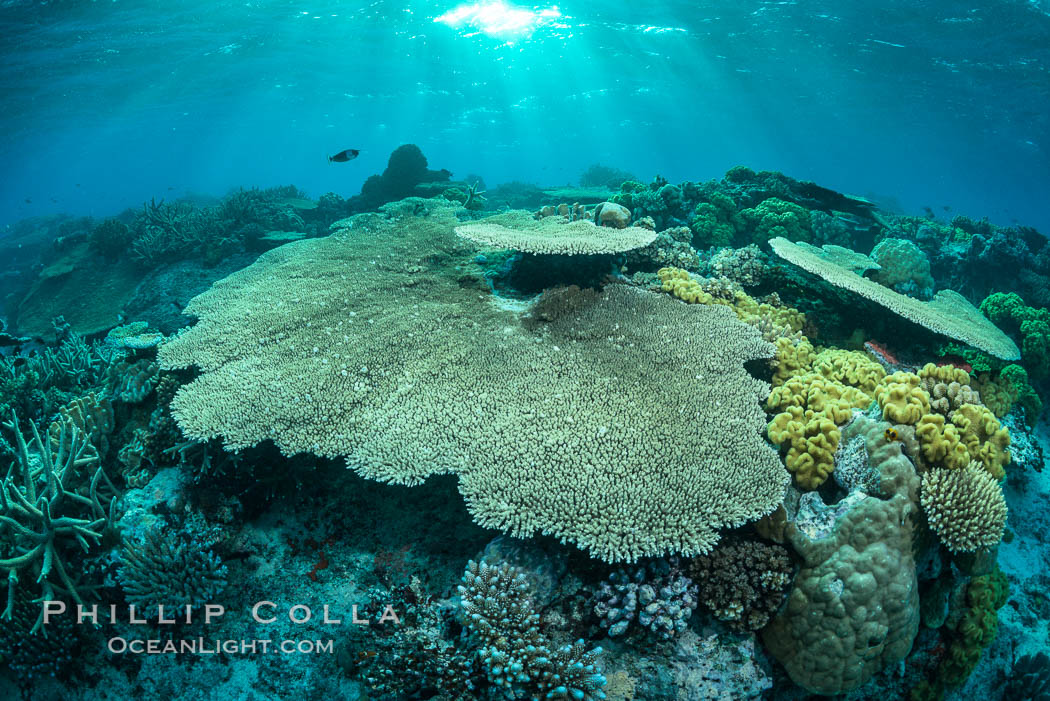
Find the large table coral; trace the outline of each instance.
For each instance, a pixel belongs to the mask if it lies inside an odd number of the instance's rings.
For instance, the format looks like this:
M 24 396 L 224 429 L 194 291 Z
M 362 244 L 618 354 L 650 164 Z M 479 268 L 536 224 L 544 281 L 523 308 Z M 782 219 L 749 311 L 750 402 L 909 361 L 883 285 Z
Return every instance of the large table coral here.
M 774 238 L 769 241 L 773 250 L 778 256 L 840 288 L 846 289 L 874 302 L 902 317 L 934 332 L 965 343 L 1002 359 L 1013 360 L 1021 358 L 1021 352 L 1009 337 L 981 314 L 964 296 L 952 290 L 941 290 L 929 301 L 920 301 L 863 277 L 825 257 L 820 249 L 802 244 L 797 244 L 783 238 Z
M 202 375 L 179 391 L 171 406 L 186 435 L 201 440 L 221 436 L 234 451 L 269 439 L 289 454 L 304 452 L 343 458 L 365 477 L 402 484 L 420 484 L 430 475 L 455 472 L 472 514 L 480 524 L 523 536 L 542 531 L 576 543 L 605 560 L 627 560 L 674 551 L 688 555 L 710 551 L 721 529 L 761 517 L 779 504 L 788 477 L 773 449 L 762 440 L 764 417 L 761 402 L 770 387 L 747 374 L 743 362 L 772 355 L 774 348 L 724 306 L 686 305 L 665 295 L 615 284 L 526 326 L 494 297 L 460 281 L 472 251 L 452 232 L 457 223 L 450 208 L 418 200 L 343 222 L 330 237 L 290 244 L 270 252 L 191 301 L 186 311 L 200 319 L 197 325 L 161 348 L 161 363 L 168 368 L 199 366 Z

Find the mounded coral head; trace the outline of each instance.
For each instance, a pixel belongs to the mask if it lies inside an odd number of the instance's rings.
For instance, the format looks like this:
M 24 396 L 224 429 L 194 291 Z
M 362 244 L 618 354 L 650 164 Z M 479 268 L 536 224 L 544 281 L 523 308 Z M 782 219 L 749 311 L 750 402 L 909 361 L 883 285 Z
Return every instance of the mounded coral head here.
M 930 271 L 930 264 L 925 254 L 914 242 L 905 239 L 887 238 L 879 242 L 872 251 L 871 258 L 880 266 L 873 276 L 876 281 L 901 293 L 924 299 L 929 299 L 933 295 L 934 281 Z

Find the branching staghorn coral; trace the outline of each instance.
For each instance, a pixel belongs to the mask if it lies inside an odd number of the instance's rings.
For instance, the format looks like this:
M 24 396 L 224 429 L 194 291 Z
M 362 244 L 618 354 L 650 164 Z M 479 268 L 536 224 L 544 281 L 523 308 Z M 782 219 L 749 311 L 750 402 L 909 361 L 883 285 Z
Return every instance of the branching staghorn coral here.
M 76 426 L 62 421 L 55 451 L 50 440 L 42 439 L 35 425 L 31 425 L 33 437 L 28 444 L 18 427 L 17 415 L 12 414 L 12 422 L 3 424 L 15 435 L 16 455 L 0 487 L 0 533 L 5 535 L 3 543 L 6 551 L 0 559 L 0 571 L 7 574 L 8 588 L 7 603 L 1 618 L 10 619 L 20 582 L 30 579 L 41 586 L 40 600 L 54 600 L 61 596 L 67 596 L 80 605 L 83 601 L 67 563 L 69 549 L 75 545 L 85 552 L 101 542 L 104 530 L 113 523 L 115 497 L 101 497 L 100 489 L 107 488 L 116 493 L 101 467 L 96 469 L 86 487 L 75 484 L 81 469 L 95 459 L 86 455 L 89 442 Z
M 599 701 L 606 698 L 602 688 L 607 682 L 595 662 L 602 648 L 587 649 L 583 639 L 564 647 L 553 644 L 540 629 L 540 617 L 534 610 L 527 579 L 521 570 L 506 564 L 492 565 L 470 561 L 458 589 L 466 627 L 481 640 L 483 645 L 478 654 L 490 681 L 518 698 L 547 699 L 570 699 L 574 701 Z

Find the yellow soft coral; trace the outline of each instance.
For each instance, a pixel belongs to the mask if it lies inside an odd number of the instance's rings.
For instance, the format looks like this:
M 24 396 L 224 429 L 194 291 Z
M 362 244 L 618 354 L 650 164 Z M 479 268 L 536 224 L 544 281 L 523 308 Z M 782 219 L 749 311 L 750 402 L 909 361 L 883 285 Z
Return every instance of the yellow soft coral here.
M 959 429 L 960 437 L 972 460 L 979 461 L 991 475 L 997 479 L 1002 479 L 1005 475 L 1004 467 L 1011 459 L 1009 451 L 1010 437 L 1008 430 L 1003 428 L 992 412 L 985 406 L 966 404 L 953 413 L 952 422 Z
M 953 381 L 963 385 L 970 385 L 970 375 L 965 370 L 949 365 L 945 365 L 939 366 L 933 363 L 927 363 L 918 373 L 920 378 L 936 383 L 951 384 Z
M 986 406 L 998 417 L 1003 417 L 1010 411 L 1018 396 L 1017 388 L 1013 383 L 994 379 L 987 373 L 981 373 L 974 383 L 975 389 L 979 392 L 982 402 Z
M 759 302 L 743 292 L 737 292 L 732 305 L 737 315 L 741 320 L 753 324 L 758 321 L 765 321 L 785 335 L 799 334 L 805 325 L 805 315 L 792 307 L 777 306 L 764 302 Z
M 703 290 L 700 284 L 690 276 L 688 272 L 679 268 L 667 267 L 658 270 L 657 275 L 661 283 L 661 289 L 686 302 L 708 304 L 712 303 L 714 298 Z
M 886 376 L 885 369 L 878 363 L 872 360 L 865 352 L 830 349 L 818 353 L 813 365 L 815 370 L 831 380 L 855 387 L 869 395 L 873 394 Z
M 963 469 L 970 463 L 970 456 L 966 446 L 962 441 L 958 428 L 951 424 L 946 424 L 944 415 L 932 413 L 922 417 L 916 425 L 915 432 L 922 448 L 923 456 L 929 465 L 942 465 L 951 469 Z
M 788 470 L 795 474 L 798 484 L 805 489 L 816 489 L 826 480 L 834 468 L 834 456 L 840 437 L 840 433 L 835 423 L 825 415 L 797 406 L 789 406 L 786 411 L 777 415 L 769 425 L 768 434 L 773 443 L 789 445 L 785 461 Z
M 834 454 L 838 446 L 840 435 L 838 427 L 851 419 L 853 409 L 866 409 L 871 403 L 871 397 L 858 388 L 843 384 L 816 372 L 810 372 L 789 377 L 779 386 L 773 388 L 767 400 L 767 408 L 772 411 L 780 411 L 769 425 L 767 433 L 771 441 L 779 445 L 788 445 L 785 462 L 789 470 L 795 474 L 798 484 L 805 489 L 815 489 L 826 480 L 834 468 Z
M 760 329 L 767 340 L 774 342 L 781 337 L 790 337 L 793 342 L 797 341 L 805 324 L 805 315 L 794 308 L 758 301 L 739 290 L 733 293 L 732 299 L 710 294 L 705 290 L 701 281 L 695 279 L 684 269 L 673 267 L 666 267 L 658 270 L 657 274 L 662 290 L 688 303 L 717 304 L 731 307 L 739 319 Z
M 776 340 L 776 366 L 772 380 L 774 387 L 782 384 L 789 378 L 808 370 L 811 366 L 817 354 L 813 346 L 806 338 L 796 343 L 789 338 L 782 337 Z
M 876 397 L 885 419 L 894 423 L 913 425 L 917 423 L 926 415 L 930 413 L 930 395 L 920 387 L 921 380 L 917 374 L 904 372 L 897 372 L 886 378 L 884 383 L 876 393 Z

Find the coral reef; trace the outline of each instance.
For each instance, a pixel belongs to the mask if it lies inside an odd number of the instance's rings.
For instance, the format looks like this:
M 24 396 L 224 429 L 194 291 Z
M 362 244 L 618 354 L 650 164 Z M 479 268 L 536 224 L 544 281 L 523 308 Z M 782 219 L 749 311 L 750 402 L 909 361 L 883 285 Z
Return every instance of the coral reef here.
M 826 506 L 816 491 L 803 496 L 798 512 L 785 531 L 788 541 L 803 560 L 785 607 L 763 631 L 763 640 L 795 682 L 814 693 L 832 695 L 856 689 L 882 669 L 904 659 L 919 628 L 919 599 L 915 565 L 912 554 L 912 533 L 917 512 L 918 478 L 911 463 L 901 452 L 900 443 L 883 438 L 886 424 L 861 418 L 853 429 L 866 439 L 870 461 L 880 475 L 879 489 L 870 495 L 857 490 L 836 504 Z
M 655 232 L 637 227 L 624 228 L 599 226 L 586 220 L 568 221 L 559 217 L 545 217 L 538 220 L 518 212 L 517 216 L 509 214 L 499 215 L 477 222 L 455 227 L 456 234 L 481 245 L 498 248 L 507 248 L 528 253 L 554 255 L 597 255 L 618 253 L 647 246 L 656 239 Z
M 963 296 L 951 290 L 940 290 L 930 302 L 923 302 L 894 291 L 814 254 L 812 250 L 799 246 L 784 238 L 774 238 L 769 241 L 777 255 L 834 285 L 851 291 L 884 307 L 904 318 L 935 332 L 963 342 L 1003 359 L 1019 359 L 1022 353 L 1010 338 L 992 324 Z
M 31 696 L 34 684 L 49 677 L 65 677 L 73 665 L 79 650 L 78 632 L 72 621 L 61 616 L 50 621 L 45 629 L 37 627 L 40 613 L 40 605 L 31 601 L 22 593 L 18 593 L 10 600 L 0 627 L 0 664 L 15 676 L 24 695 Z
M 14 462 L 0 489 L 0 543 L 3 547 L 0 569 L 7 574 L 8 595 L 3 617 L 10 620 L 21 582 L 32 582 L 39 586 L 39 600 L 57 600 L 68 597 L 78 604 L 84 604 L 77 582 L 78 573 L 70 564 L 70 550 L 88 551 L 102 542 L 104 531 L 112 525 L 116 491 L 100 465 L 90 477 L 80 471 L 94 459 L 85 457 L 86 437 L 75 425 L 63 421 L 56 441 L 57 449 L 52 450 L 52 441 L 42 439 L 35 425 L 31 425 L 32 439 L 27 443 L 18 425 L 17 417 L 12 415 L 12 421 L 4 424 L 14 436 L 16 450 Z M 38 619 L 31 631 L 37 631 L 43 619 Z
M 1014 664 L 1004 690 L 1004 699 L 1016 699 L 1028 701 L 1050 701 L 1050 659 L 1044 651 L 1034 655 L 1025 655 L 1016 660 Z
M 629 181 L 637 181 L 636 177 L 626 171 L 616 168 L 596 163 L 589 166 L 580 176 L 579 183 L 581 187 L 602 187 L 617 191 L 623 183 Z

